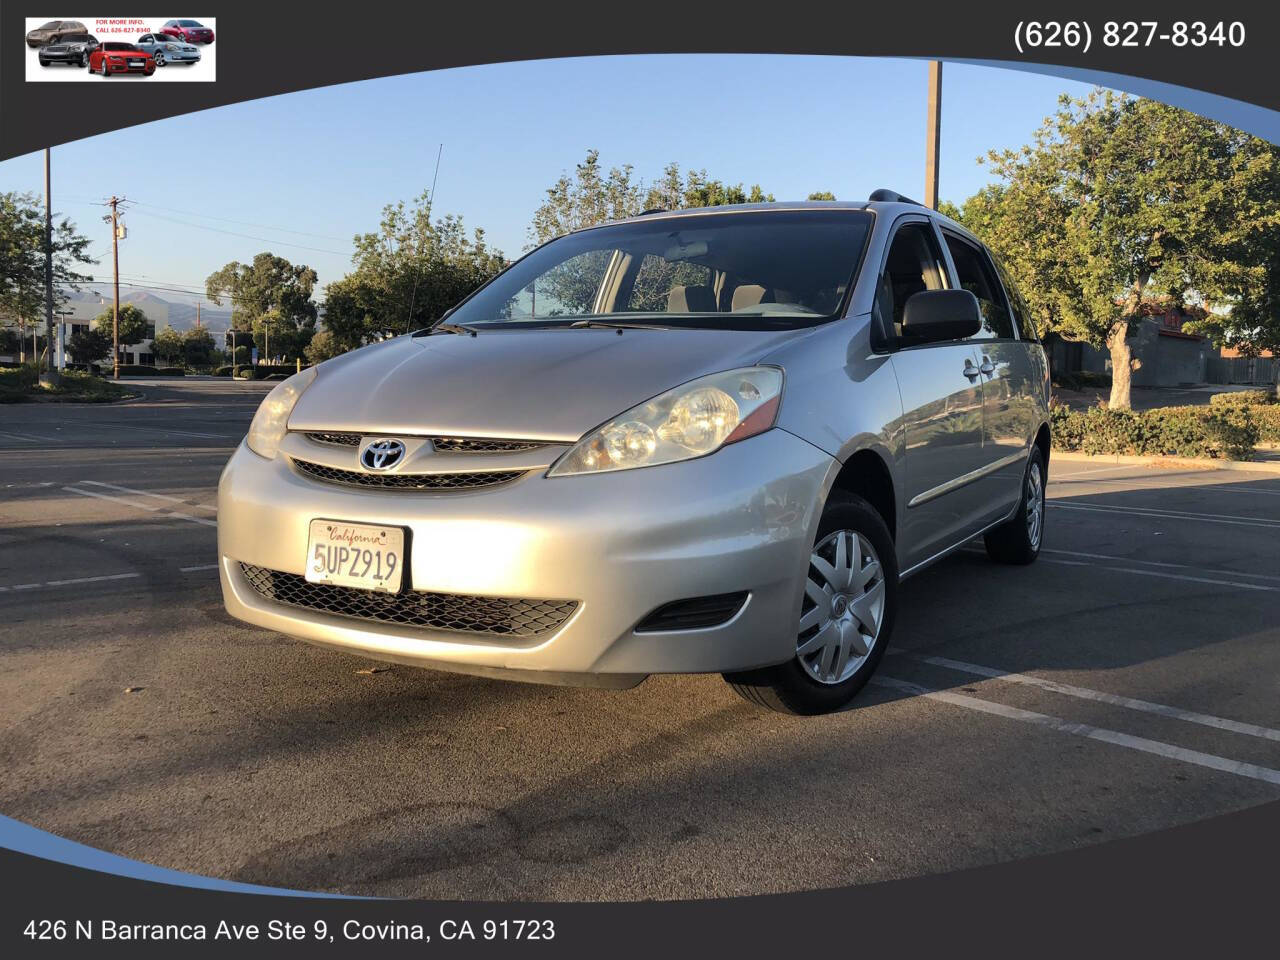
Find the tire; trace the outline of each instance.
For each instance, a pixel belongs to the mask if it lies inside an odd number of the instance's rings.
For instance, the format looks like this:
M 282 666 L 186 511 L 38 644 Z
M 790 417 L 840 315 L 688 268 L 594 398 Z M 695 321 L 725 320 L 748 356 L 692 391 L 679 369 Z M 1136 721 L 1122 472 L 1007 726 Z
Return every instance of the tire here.
M 42 56 L 39 60 L 39 65 L 42 67 L 49 67 L 49 62 L 45 59 Z
M 1038 446 L 1033 445 L 1024 476 L 1018 510 L 1010 520 L 985 534 L 984 541 L 988 555 L 993 561 L 1010 564 L 1030 564 L 1038 557 L 1043 539 L 1045 515 L 1045 490 L 1047 475 L 1042 452 Z
M 777 666 L 723 675 L 732 688 L 747 701 L 770 710 L 797 715 L 818 715 L 841 709 L 853 699 L 876 670 L 891 637 L 897 609 L 898 567 L 894 542 L 880 514 L 861 497 L 833 494 L 824 508 L 806 575 L 807 587 L 797 631 L 797 655 Z M 840 578 L 841 558 L 848 565 L 850 580 L 833 591 L 828 588 Z M 853 584 L 860 572 L 867 577 L 860 587 Z M 825 576 L 818 560 L 837 577 Z M 842 541 L 844 553 L 836 553 Z
M 158 51 L 153 57 L 154 67 L 160 68 L 165 66 L 165 60 L 163 54 Z

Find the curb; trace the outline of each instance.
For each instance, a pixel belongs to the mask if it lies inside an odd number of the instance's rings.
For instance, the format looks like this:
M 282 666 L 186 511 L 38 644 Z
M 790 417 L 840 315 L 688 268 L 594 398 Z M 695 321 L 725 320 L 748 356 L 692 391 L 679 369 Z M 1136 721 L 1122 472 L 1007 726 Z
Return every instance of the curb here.
M 1169 456 L 1100 454 L 1092 455 L 1074 451 L 1051 450 L 1050 461 L 1109 463 L 1124 465 L 1175 468 L 1188 468 L 1204 470 L 1235 470 L 1280 475 L 1280 461 L 1240 461 L 1221 459 L 1186 458 Z

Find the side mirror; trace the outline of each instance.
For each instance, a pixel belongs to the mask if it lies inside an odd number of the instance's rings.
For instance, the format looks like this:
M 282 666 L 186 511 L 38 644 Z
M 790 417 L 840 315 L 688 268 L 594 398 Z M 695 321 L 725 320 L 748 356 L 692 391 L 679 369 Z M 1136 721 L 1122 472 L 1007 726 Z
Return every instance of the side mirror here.
M 977 298 L 970 291 L 946 289 L 919 292 L 908 298 L 905 305 L 902 325 L 903 335 L 926 343 L 962 339 L 976 334 L 981 328 L 981 315 Z

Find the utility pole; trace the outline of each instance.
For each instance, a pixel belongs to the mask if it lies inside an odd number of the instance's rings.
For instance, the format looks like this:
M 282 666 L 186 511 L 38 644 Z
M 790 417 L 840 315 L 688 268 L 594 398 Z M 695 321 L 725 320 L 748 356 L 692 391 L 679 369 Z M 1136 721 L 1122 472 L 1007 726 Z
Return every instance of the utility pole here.
M 55 387 L 61 379 L 55 368 L 53 352 L 53 264 L 51 198 L 51 149 L 46 147 L 44 153 L 45 205 L 45 316 L 46 338 L 46 362 L 40 378 L 42 382 Z
M 197 329 L 201 326 L 201 302 L 197 300 L 196 308 L 196 312 L 195 325 Z
M 118 212 L 119 198 L 112 196 L 109 203 L 111 209 L 110 220 L 112 228 L 113 272 L 113 379 L 119 380 L 119 282 L 118 259 L 118 237 L 119 233 Z
M 942 62 L 938 60 L 929 62 L 928 82 L 926 153 L 925 206 L 936 210 L 938 206 L 940 123 L 942 92 Z

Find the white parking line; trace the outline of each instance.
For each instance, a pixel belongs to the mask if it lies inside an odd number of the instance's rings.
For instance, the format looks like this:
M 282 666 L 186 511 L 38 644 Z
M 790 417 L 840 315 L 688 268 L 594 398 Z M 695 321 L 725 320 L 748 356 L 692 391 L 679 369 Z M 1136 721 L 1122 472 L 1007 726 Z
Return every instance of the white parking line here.
M 877 676 L 870 679 L 871 684 L 989 714 L 1033 724 L 1050 730 L 1108 743 L 1280 786 L 1280 771 L 1123 733 L 1067 720 L 965 695 L 933 689 L 892 677 Z
M 1274 741 L 1280 741 L 1280 730 L 1236 721 L 1170 706 L 1063 683 L 1027 674 L 1015 673 L 971 663 L 935 656 L 898 652 L 897 655 L 964 673 L 1032 686 L 1065 695 L 1104 703 Z
M 35 583 L 16 584 L 5 586 L 0 584 L 0 593 L 24 591 L 52 587 L 79 585 L 98 582 L 123 580 L 140 577 L 141 573 L 132 572 L 128 573 L 46 581 Z
M 119 428 L 137 430 L 170 435 L 209 439 L 238 439 L 240 435 L 216 434 L 179 430 L 168 428 L 155 427 L 136 424 L 127 424 L 115 422 L 105 424 L 91 421 L 82 421 L 83 425 L 113 429 Z
M 1122 465 L 1108 468 L 1101 468 L 1070 472 L 1062 472 L 1060 466 L 1054 469 L 1052 474 L 1062 478 L 1061 480 L 1050 478 L 1049 485 L 1078 477 L 1089 476 L 1124 471 L 1131 471 L 1143 468 L 1132 465 Z M 1123 478 L 1116 482 L 1121 482 L 1125 479 L 1143 479 L 1141 476 L 1132 478 Z
M 1134 558 L 1083 552 L 1042 548 L 1041 552 L 1090 559 L 1098 559 L 1166 568 L 1186 569 L 1208 574 L 1244 577 L 1251 579 L 1264 580 L 1280 583 L 1280 576 L 1257 574 L 1240 571 L 1197 567 L 1193 565 L 1168 562 L 1151 561 Z
M 24 443 L 40 444 L 53 443 L 61 444 L 65 442 L 63 439 L 54 437 L 42 437 L 16 433 L 6 431 L 0 433 L 0 437 L 2 437 Z
M 158 512 L 167 518 L 176 518 L 202 525 L 217 527 L 217 521 L 206 518 L 197 517 L 149 504 L 141 503 L 123 498 L 88 490 L 83 490 L 75 487 L 63 486 L 64 491 L 95 498 L 118 503 L 150 512 Z
M 208 510 L 216 511 L 216 507 L 203 504 L 194 504 L 182 499 L 164 494 L 121 486 L 109 483 L 91 480 L 80 480 L 79 484 L 103 487 L 121 492 L 144 496 Z
M 1047 505 L 1059 509 L 1108 513 L 1118 513 L 1130 516 L 1143 516 L 1169 520 L 1189 520 L 1219 524 L 1248 526 L 1270 528 L 1280 528 L 1280 521 L 1225 515 L 1196 513 L 1183 511 L 1162 510 L 1155 508 L 1135 508 L 1105 505 L 1072 503 L 1066 504 L 1057 499 L 1052 498 L 1047 501 Z
M 1225 586 L 1249 590 L 1272 592 L 1280 592 L 1280 587 L 1232 580 L 1201 577 L 1128 567 L 1122 567 L 1109 564 L 1103 565 L 1079 561 L 1041 557 L 1041 562 L 1090 568 L 1103 572 L 1121 572 L 1165 579 Z
M 18 584 L 0 585 L 0 593 L 19 592 L 56 587 L 74 586 L 102 582 L 115 581 L 138 578 L 143 575 L 139 572 L 126 572 L 116 574 L 92 576 Z M 180 573 L 202 572 L 217 569 L 219 564 L 204 564 L 177 568 Z

